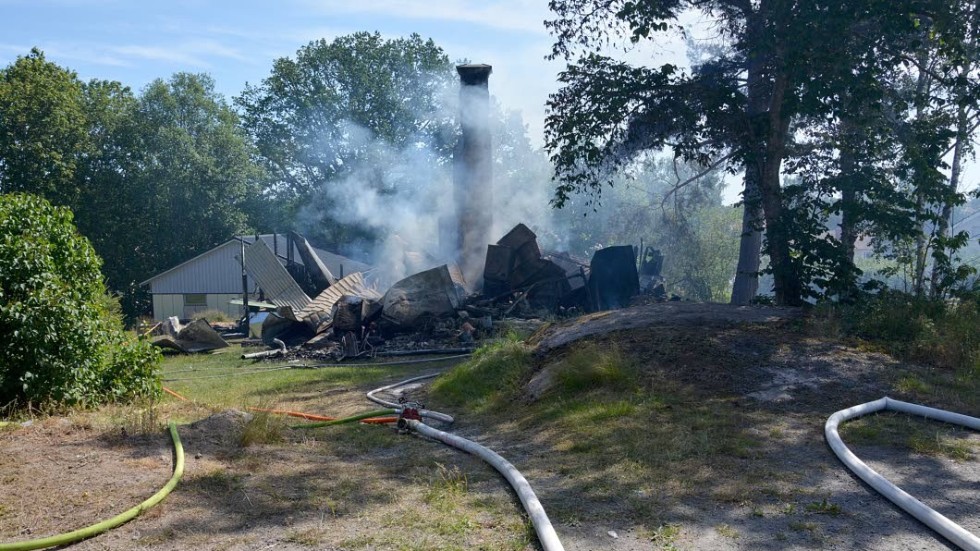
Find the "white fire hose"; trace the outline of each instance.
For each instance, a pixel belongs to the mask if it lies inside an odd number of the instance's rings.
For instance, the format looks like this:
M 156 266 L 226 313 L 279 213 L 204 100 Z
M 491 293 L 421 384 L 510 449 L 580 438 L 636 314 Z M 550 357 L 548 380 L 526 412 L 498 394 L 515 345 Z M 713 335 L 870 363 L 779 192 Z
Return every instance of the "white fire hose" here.
M 497 453 L 473 441 L 430 427 L 418 419 L 402 418 L 399 422 L 399 428 L 407 428 L 481 458 L 503 475 L 517 494 L 535 529 L 536 533 L 544 551 L 565 551 L 542 505 L 528 482 L 516 468 Z M 409 384 L 416 381 L 432 378 L 440 375 L 437 373 L 413 378 L 367 392 L 367 397 L 373 402 L 398 409 L 400 414 L 405 406 L 377 398 L 374 394 Z M 445 414 L 423 410 L 418 411 L 419 416 L 442 420 L 446 418 L 451 423 L 453 418 Z
M 434 373 L 412 378 L 375 389 L 367 393 L 366 396 L 369 400 L 385 407 L 396 409 L 400 415 L 402 408 L 402 404 L 385 400 L 375 396 L 376 393 L 382 392 L 403 386 L 418 381 L 434 378 L 442 373 Z M 428 418 L 437 420 L 449 424 L 454 422 L 453 417 L 447 414 L 423 409 L 419 414 L 424 418 Z
M 961 548 L 967 551 L 980 551 L 980 539 L 946 517 L 921 502 L 886 479 L 867 465 L 848 449 L 841 439 L 837 430 L 840 423 L 863 415 L 886 410 L 897 411 L 980 430 L 980 418 L 965 415 L 896 400 L 885 397 L 878 400 L 858 405 L 836 412 L 827 419 L 825 426 L 825 435 L 829 445 L 837 456 L 851 471 L 892 502 Z

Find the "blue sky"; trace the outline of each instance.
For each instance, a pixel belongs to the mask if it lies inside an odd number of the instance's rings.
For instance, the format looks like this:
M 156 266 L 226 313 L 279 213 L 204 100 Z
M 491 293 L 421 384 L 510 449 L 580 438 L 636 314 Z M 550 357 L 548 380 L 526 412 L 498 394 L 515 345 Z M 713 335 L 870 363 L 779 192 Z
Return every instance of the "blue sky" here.
M 535 141 L 539 143 L 547 94 L 555 88 L 555 78 L 562 64 L 544 60 L 552 42 L 541 22 L 548 17 L 547 0 L 505 0 L 484 2 L 469 0 L 280 0 L 275 2 L 202 0 L 146 1 L 126 0 L 0 0 L 0 66 L 5 66 L 37 45 L 50 60 L 76 71 L 82 79 L 98 78 L 122 81 L 137 91 L 151 81 L 181 71 L 211 73 L 219 91 L 229 98 L 240 93 L 246 82 L 256 83 L 268 75 L 274 59 L 293 55 L 301 46 L 319 38 L 329 39 L 361 30 L 377 31 L 390 38 L 414 33 L 433 38 L 453 60 L 464 59 L 495 65 L 490 88 L 505 106 L 523 111 Z

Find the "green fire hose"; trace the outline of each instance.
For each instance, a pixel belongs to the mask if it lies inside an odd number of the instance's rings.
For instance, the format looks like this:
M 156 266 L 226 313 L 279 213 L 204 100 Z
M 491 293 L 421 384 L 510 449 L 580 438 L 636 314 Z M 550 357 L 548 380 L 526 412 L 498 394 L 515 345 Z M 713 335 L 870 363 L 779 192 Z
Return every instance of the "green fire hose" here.
M 0 551 L 26 551 L 70 544 L 102 533 L 119 526 L 131 520 L 160 502 L 175 488 L 183 473 L 184 467 L 184 457 L 183 448 L 174 422 L 170 421 L 169 429 L 173 442 L 176 457 L 173 474 L 167 484 L 151 497 L 138 505 L 112 518 L 90 526 L 66 533 L 39 539 L 8 543 L 0 543 Z
M 291 428 L 302 429 L 315 428 L 350 423 L 376 417 L 397 413 L 397 410 L 389 408 L 371 411 L 336 420 L 312 423 L 292 425 Z M 0 551 L 3 551 L 1 547 Z

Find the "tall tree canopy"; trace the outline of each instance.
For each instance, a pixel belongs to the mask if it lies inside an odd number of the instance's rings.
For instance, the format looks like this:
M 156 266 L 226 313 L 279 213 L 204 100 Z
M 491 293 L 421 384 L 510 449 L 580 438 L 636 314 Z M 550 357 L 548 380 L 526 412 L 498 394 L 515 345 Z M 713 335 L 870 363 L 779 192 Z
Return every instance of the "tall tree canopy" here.
M 90 147 L 87 139 L 82 84 L 74 73 L 46 60 L 44 54 L 35 47 L 28 55 L 17 58 L 14 63 L 0 71 L 0 192 L 26 192 L 44 195 L 56 204 L 69 205 L 78 199 L 79 191 L 75 178 L 80 158 Z
M 365 152 L 365 144 L 377 138 L 397 148 L 417 139 L 439 142 L 440 122 L 439 104 L 446 85 L 453 78 L 452 65 L 442 50 L 432 41 L 413 35 L 407 38 L 385 39 L 378 33 L 361 32 L 337 38 L 331 42 L 320 39 L 301 48 L 294 58 L 281 58 L 275 61 L 270 75 L 259 85 L 248 86 L 237 101 L 242 111 L 244 124 L 257 147 L 270 176 L 271 191 L 286 197 L 306 197 L 326 182 L 340 178 Z M 436 143 L 442 147 L 451 147 L 451 143 Z
M 178 73 L 168 81 L 156 80 L 145 89 L 138 100 L 136 116 L 138 120 L 143 167 L 139 175 L 142 205 L 140 210 L 149 217 L 147 232 L 140 232 L 142 245 L 137 249 L 145 264 L 155 270 L 164 269 L 203 251 L 246 229 L 247 221 L 243 209 L 248 196 L 260 193 L 258 168 L 251 162 L 252 152 L 237 115 L 215 91 L 213 79 L 205 75 Z
M 672 147 L 676 156 L 705 166 L 724 158 L 732 170 L 744 172 L 745 215 L 742 244 L 733 302 L 743 302 L 755 294 L 754 276 L 758 269 L 760 230 L 766 229 L 765 248 L 773 274 L 775 299 L 782 304 L 799 304 L 811 291 L 811 284 L 822 272 L 814 268 L 827 250 L 841 247 L 836 238 L 815 239 L 826 232 L 816 224 L 800 221 L 798 207 L 809 195 L 838 192 L 811 186 L 788 191 L 781 185 L 781 173 L 812 160 L 812 149 L 798 139 L 824 121 L 859 121 L 854 112 L 881 112 L 867 119 L 883 119 L 891 104 L 879 85 L 895 67 L 911 65 L 925 36 L 943 45 L 950 58 L 957 58 L 967 32 L 950 8 L 951 0 L 907 0 L 885 4 L 869 1 L 841 2 L 715 0 L 708 2 L 638 2 L 630 0 L 553 0 L 549 3 L 557 18 L 546 23 L 556 37 L 553 54 L 575 59 L 561 75 L 562 89 L 550 97 L 545 139 L 560 179 L 554 203 L 562 205 L 573 192 L 598 192 L 616 170 L 643 151 Z M 657 67 L 635 67 L 602 54 L 611 41 L 650 42 L 671 31 L 685 32 L 679 21 L 685 11 L 699 12 L 712 20 L 722 42 L 687 71 L 668 63 Z M 920 135 L 918 143 L 943 144 L 943 135 Z
M 43 196 L 54 203 L 72 208 L 80 232 L 89 238 L 104 262 L 102 269 L 111 290 L 123 293 L 126 313 L 131 316 L 140 313 L 138 282 L 214 245 L 247 228 L 247 213 L 254 209 L 254 197 L 260 196 L 261 171 L 237 115 L 214 89 L 214 82 L 207 75 L 175 74 L 169 81 L 155 80 L 138 96 L 120 83 L 95 80 L 83 84 L 75 74 L 50 62 L 36 49 L 0 71 L 0 192 L 23 191 Z

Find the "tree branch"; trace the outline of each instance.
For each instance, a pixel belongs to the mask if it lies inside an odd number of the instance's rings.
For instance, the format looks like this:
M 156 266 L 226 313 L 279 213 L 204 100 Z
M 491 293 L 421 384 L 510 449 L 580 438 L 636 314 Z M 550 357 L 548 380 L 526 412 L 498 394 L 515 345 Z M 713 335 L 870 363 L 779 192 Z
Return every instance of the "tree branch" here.
M 670 196 L 682 188 L 703 177 L 734 156 L 735 152 L 733 151 L 719 159 L 698 173 L 684 181 L 677 184 L 670 190 L 666 193 L 661 203 L 661 209 L 664 210 L 666 203 Z

